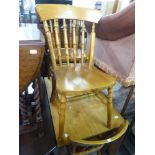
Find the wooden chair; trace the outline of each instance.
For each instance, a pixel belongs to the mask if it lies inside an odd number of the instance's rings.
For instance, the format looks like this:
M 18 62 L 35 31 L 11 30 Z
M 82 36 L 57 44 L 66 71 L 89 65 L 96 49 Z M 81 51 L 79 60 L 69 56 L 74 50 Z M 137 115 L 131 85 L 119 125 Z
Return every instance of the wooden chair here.
M 85 155 L 94 152 L 101 153 L 100 150 L 103 146 L 105 151 L 108 145 L 105 145 L 106 143 L 110 143 L 118 139 L 123 136 L 127 129 L 128 125 L 128 121 L 125 121 L 122 117 L 113 107 L 112 111 L 112 127 L 109 129 L 106 124 L 107 109 L 107 101 L 108 101 L 105 97 L 102 101 L 96 95 L 92 93 L 92 94 L 83 95 L 69 98 L 66 105 L 66 118 L 64 130 L 64 139 L 65 143 L 70 142 L 67 146 L 68 150 L 71 154 L 81 155 Z M 51 115 L 52 115 L 55 132 L 56 138 L 58 141 L 59 131 L 59 117 L 60 117 L 58 112 L 59 106 L 59 102 L 60 102 L 57 98 L 51 105 L 50 103 Z M 49 98 L 50 99 L 51 90 L 51 86 L 50 82 L 52 82 L 46 78 L 45 81 Z M 60 145 L 58 142 L 58 146 Z
M 85 110 L 80 114 L 83 114 L 88 107 L 91 105 L 93 106 L 87 109 L 92 109 L 93 111 L 98 114 L 99 107 L 105 104 L 100 104 L 101 101 L 104 102 L 104 97 L 101 91 L 103 89 L 108 89 L 108 97 L 106 107 L 102 106 L 107 110 L 102 111 L 102 117 L 100 114 L 99 118 L 104 120 L 104 127 L 100 126 L 101 130 L 97 129 L 97 133 L 89 132 L 85 129 L 84 135 L 80 130 L 77 139 L 82 139 L 88 137 L 93 136 L 92 133 L 95 134 L 107 131 L 117 127 L 121 125 L 124 120 L 120 115 L 116 112 L 120 119 L 116 124 L 112 117 L 114 113 L 112 106 L 112 88 L 115 83 L 115 79 L 109 75 L 100 71 L 94 67 L 93 58 L 94 53 L 95 35 L 94 28 L 95 30 L 95 23 L 97 23 L 102 15 L 100 12 L 90 9 L 81 8 L 72 6 L 60 5 L 41 4 L 36 6 L 36 11 L 43 22 L 45 32 L 47 39 L 51 57 L 52 65 L 54 72 L 56 76 L 56 92 L 54 98 L 51 105 L 51 111 L 54 123 L 56 135 L 58 141 L 58 145 L 62 145 L 70 140 L 66 139 L 66 135 L 64 131 L 69 130 L 69 137 L 73 137 L 78 134 L 73 131 L 77 131 L 77 129 L 73 128 L 73 123 L 72 125 L 68 118 L 73 118 L 73 120 L 78 122 L 79 120 L 76 120 L 75 114 L 79 115 L 78 110 Z M 88 56 L 88 61 L 84 61 L 85 47 L 85 40 L 84 36 L 85 32 L 85 21 L 93 22 L 92 29 L 90 41 L 90 50 Z M 76 33 L 77 21 L 80 21 L 82 24 L 81 49 L 81 60 L 77 62 L 77 40 Z M 58 19 L 62 19 L 63 21 L 64 46 L 65 56 L 66 62 L 62 62 L 62 50 L 60 42 L 59 31 L 58 25 L 59 27 Z M 72 39 L 67 37 L 67 31 L 68 27 L 72 35 Z M 93 100 L 87 100 L 92 98 L 87 95 L 91 93 L 95 95 Z M 99 105 L 96 109 L 94 104 L 97 102 L 96 96 L 99 100 Z M 70 51 L 73 51 L 73 62 L 71 62 L 70 55 Z M 78 106 L 74 106 L 77 104 L 73 104 L 72 98 L 75 100 L 76 97 Z M 73 108 L 71 114 L 68 110 L 69 106 Z M 81 117 L 83 117 L 82 115 L 80 116 L 80 123 L 84 122 Z M 77 98 L 82 96 L 82 97 L 86 96 L 86 100 L 80 98 Z M 54 32 L 55 37 L 55 43 L 52 37 Z M 56 55 L 58 55 L 58 64 L 56 61 Z M 66 19 L 70 24 L 66 26 Z M 90 105 L 88 106 L 84 103 L 90 103 Z M 52 33 L 53 27 L 52 29 L 54 23 L 54 31 Z M 66 129 L 67 124 L 70 129 Z M 86 105 L 81 109 L 83 104 Z M 88 121 L 90 121 L 90 117 L 88 117 Z
M 118 128 L 114 129 L 111 131 L 103 134 L 98 137 L 89 138 L 89 140 L 84 140 L 70 139 L 72 146 L 72 147 L 69 152 L 73 155 L 85 155 L 95 152 L 97 152 L 97 155 L 101 155 L 102 154 L 100 150 L 104 145 L 114 141 L 120 138 L 126 131 L 128 127 L 128 121 L 124 121 L 124 123 Z

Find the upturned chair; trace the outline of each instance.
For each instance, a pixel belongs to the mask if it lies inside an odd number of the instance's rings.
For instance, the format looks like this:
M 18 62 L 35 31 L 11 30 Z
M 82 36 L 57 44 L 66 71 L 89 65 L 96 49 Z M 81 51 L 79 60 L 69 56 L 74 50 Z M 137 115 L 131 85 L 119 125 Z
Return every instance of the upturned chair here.
M 79 99 L 77 102 L 78 106 L 73 107 L 72 115 L 68 115 L 71 113 L 67 109 L 72 107 L 72 102 L 69 100 L 77 96 L 82 96 L 86 95 L 88 99 L 89 98 L 88 94 L 91 93 L 95 94 L 103 103 L 104 97 L 101 91 L 103 89 L 108 89 L 108 96 L 107 103 L 105 107 L 106 111 L 103 111 L 102 119 L 107 121 L 105 122 L 106 126 L 106 131 L 116 127 L 116 123 L 118 128 L 123 121 L 123 119 L 117 124 L 114 120 L 112 124 L 113 117 L 112 119 L 113 112 L 112 103 L 112 88 L 115 83 L 115 79 L 109 75 L 100 71 L 94 67 L 93 58 L 94 53 L 95 37 L 95 33 L 94 31 L 95 27 L 95 23 L 98 22 L 102 15 L 100 12 L 90 9 L 81 8 L 72 6 L 60 5 L 41 4 L 36 6 L 36 10 L 39 16 L 41 21 L 43 21 L 44 28 L 47 39 L 51 57 L 52 65 L 54 72 L 56 76 L 56 92 L 51 105 L 53 120 L 54 118 L 54 124 L 58 125 L 58 129 L 56 126 L 56 134 L 58 142 L 58 145 L 64 144 L 66 140 L 66 135 L 64 131 L 64 125 L 71 123 L 67 119 L 72 117 L 76 118 L 76 114 L 81 105 L 87 103 L 89 105 L 96 102 L 96 100 L 88 100 L 84 101 Z M 90 48 L 87 61 L 84 60 L 85 50 L 85 21 L 92 22 L 92 30 L 90 40 Z M 82 26 L 81 44 L 80 55 L 80 61 L 77 61 L 77 51 L 79 51 L 76 33 L 77 23 L 80 22 Z M 64 42 L 64 48 L 61 48 L 61 44 L 59 32 L 59 19 L 62 19 L 63 23 L 62 28 L 63 28 Z M 72 40 L 67 35 L 69 31 L 72 36 Z M 65 56 L 62 60 L 62 51 L 64 51 Z M 73 58 L 70 57 L 70 52 L 73 51 Z M 58 62 L 56 61 L 56 54 L 58 57 Z M 53 33 L 55 37 L 55 41 L 54 42 Z M 62 61 L 65 57 L 66 61 Z M 98 114 L 98 111 L 93 112 Z M 58 115 L 55 114 L 57 110 Z M 80 135 L 78 138 L 82 138 Z M 84 135 L 83 138 L 87 138 Z M 68 24 L 66 24 L 66 20 Z M 57 109 L 57 105 L 59 105 Z M 70 129 L 73 130 L 74 128 Z M 64 117 L 67 116 L 67 118 Z
M 108 144 L 117 140 L 122 137 L 125 133 L 127 129 L 128 125 L 128 121 L 124 120 L 120 114 L 115 110 L 115 108 L 112 109 L 112 119 L 111 128 L 108 128 L 106 124 L 107 108 L 107 102 L 108 102 L 106 98 L 101 102 L 101 100 L 96 95 L 92 93 L 92 94 L 83 95 L 69 98 L 66 105 L 66 117 L 64 131 L 64 140 L 66 145 L 67 143 L 66 147 L 70 154 L 75 155 L 86 155 L 91 153 L 96 152 L 100 155 L 101 154 L 101 150 L 99 149 L 103 148 L 102 151 L 106 150 L 109 145 Z M 60 102 L 57 98 L 51 105 L 50 103 L 51 115 L 52 115 L 55 132 L 56 138 L 58 140 L 59 132 L 59 112 L 58 114 L 59 109 L 58 104 L 59 106 Z M 45 81 L 47 89 L 49 100 L 50 98 L 51 90 L 51 86 L 50 82 L 52 82 L 46 78 Z M 62 145 L 58 141 L 58 146 Z

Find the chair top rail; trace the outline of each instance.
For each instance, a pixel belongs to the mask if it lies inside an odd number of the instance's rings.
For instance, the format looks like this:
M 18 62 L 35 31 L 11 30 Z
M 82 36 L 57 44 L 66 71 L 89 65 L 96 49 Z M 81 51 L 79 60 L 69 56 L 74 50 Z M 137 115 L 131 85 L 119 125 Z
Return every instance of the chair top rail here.
M 128 123 L 129 124 L 127 120 L 125 120 L 124 124 L 122 124 L 121 128 L 122 128 L 118 133 L 110 138 L 108 138 L 103 140 L 93 141 L 84 140 L 80 139 L 82 140 L 72 139 L 70 136 L 69 138 L 72 143 L 83 146 L 85 145 L 89 146 L 94 145 L 101 145 L 112 142 L 120 138 L 126 131 L 128 127 Z
M 99 23 L 98 22 L 102 16 L 102 13 L 99 11 L 91 9 L 78 7 L 73 6 L 69 5 L 55 4 L 40 4 L 36 5 L 36 12 L 37 12 L 39 16 L 42 21 L 53 19 L 74 19 L 87 21 L 95 23 Z

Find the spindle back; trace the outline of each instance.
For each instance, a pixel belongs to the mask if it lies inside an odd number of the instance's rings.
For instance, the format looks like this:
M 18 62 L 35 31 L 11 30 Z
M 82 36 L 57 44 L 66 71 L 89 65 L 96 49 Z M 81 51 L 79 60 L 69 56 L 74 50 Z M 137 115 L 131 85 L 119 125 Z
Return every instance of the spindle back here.
M 68 67 L 73 60 L 74 66 L 78 63 L 84 64 L 85 60 L 84 62 L 85 46 L 85 21 L 93 22 L 92 23 L 92 30 L 90 39 L 90 49 L 88 59 L 89 69 L 93 64 L 94 47 L 95 41 L 95 23 L 97 23 L 101 17 L 102 15 L 100 12 L 95 10 L 65 5 L 55 4 L 40 4 L 36 6 L 36 10 L 40 18 L 43 23 L 45 32 L 47 39 L 51 57 L 53 69 L 57 69 L 55 68 L 60 67 L 66 63 Z M 77 58 L 80 53 L 80 61 L 77 61 Z M 65 62 L 64 60 L 65 57 Z M 58 59 L 58 64 L 57 62 Z

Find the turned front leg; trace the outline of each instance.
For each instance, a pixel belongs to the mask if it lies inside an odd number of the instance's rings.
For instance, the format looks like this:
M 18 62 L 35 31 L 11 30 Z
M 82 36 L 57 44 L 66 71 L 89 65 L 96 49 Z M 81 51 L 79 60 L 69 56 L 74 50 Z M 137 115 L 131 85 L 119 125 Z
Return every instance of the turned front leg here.
M 41 107 L 40 103 L 41 105 L 40 100 L 40 96 L 39 87 L 39 83 L 38 79 L 35 79 L 34 86 L 34 93 L 33 91 L 34 95 L 34 99 L 35 105 L 34 104 L 35 108 L 36 118 L 36 122 L 42 122 L 43 120 L 41 111 Z
M 111 126 L 112 110 L 112 87 L 111 87 L 109 88 L 108 89 L 108 97 L 107 110 L 107 127 L 110 128 Z
M 24 127 L 25 125 L 29 125 L 30 123 L 28 112 L 28 107 L 26 103 L 26 98 L 25 100 L 26 97 L 22 95 L 20 95 L 19 100 L 19 106 L 21 113 Z
M 59 138 L 58 138 L 60 143 L 64 142 L 63 141 L 64 127 L 65 119 L 65 115 L 66 101 L 66 96 L 63 94 L 61 94 L 60 97 L 60 103 L 59 118 Z

